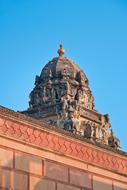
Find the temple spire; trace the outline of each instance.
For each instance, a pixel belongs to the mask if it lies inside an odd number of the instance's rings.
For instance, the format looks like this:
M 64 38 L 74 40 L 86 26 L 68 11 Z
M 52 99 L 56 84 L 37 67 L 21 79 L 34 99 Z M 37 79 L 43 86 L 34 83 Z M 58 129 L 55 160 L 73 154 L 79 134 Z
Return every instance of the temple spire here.
M 72 61 L 68 58 L 63 56 L 65 51 L 63 48 L 62 43 L 58 50 L 59 58 L 53 58 L 52 61 L 48 62 L 42 70 L 40 76 L 36 77 L 35 86 L 30 95 L 29 107 L 27 111 L 23 112 L 28 115 L 37 119 L 42 120 L 57 127 L 68 131 L 81 136 L 92 141 L 93 141 L 118 149 L 120 146 L 120 141 L 114 135 L 110 129 L 111 125 L 109 115 L 104 115 L 95 111 L 94 108 L 94 98 L 92 94 L 91 90 L 89 86 L 89 82 L 84 72 Z

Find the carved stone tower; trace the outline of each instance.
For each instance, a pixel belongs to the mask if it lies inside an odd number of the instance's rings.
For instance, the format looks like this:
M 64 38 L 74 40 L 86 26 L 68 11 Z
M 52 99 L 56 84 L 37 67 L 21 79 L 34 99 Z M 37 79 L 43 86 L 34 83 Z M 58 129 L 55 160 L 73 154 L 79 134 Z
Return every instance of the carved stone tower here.
M 30 99 L 29 106 L 28 110 L 23 112 L 28 115 L 35 118 L 46 122 L 55 126 L 71 132 L 77 135 L 83 136 L 85 138 L 89 139 L 94 142 L 98 142 L 114 148 L 119 148 L 119 141 L 113 134 L 112 130 L 110 130 L 111 126 L 109 119 L 109 114 L 104 115 L 99 113 L 95 111 L 94 106 L 94 98 L 90 89 L 88 79 L 82 70 L 72 61 L 66 57 L 64 57 L 64 50 L 61 44 L 58 52 L 59 56 L 55 58 L 48 62 L 42 70 L 40 76 L 36 76 L 35 82 L 35 86 L 30 95 Z

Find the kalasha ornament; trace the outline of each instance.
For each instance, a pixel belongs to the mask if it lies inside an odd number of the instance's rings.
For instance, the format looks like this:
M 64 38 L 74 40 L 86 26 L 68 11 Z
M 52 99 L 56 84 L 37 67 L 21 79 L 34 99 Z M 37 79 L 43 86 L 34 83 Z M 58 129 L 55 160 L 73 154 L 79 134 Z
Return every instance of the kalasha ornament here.
M 65 51 L 63 48 L 62 44 L 60 44 L 60 49 L 57 50 L 59 51 L 57 51 L 59 55 L 60 56 L 64 55 Z

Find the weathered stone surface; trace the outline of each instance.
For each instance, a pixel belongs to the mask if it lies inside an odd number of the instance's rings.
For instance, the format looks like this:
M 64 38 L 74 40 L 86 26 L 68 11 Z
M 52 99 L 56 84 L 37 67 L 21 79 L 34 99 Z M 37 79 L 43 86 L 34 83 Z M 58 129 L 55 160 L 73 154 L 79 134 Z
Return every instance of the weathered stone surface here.
M 11 184 L 11 171 L 9 170 L 0 169 L 0 187 L 3 188 L 8 188 L 8 189 L 12 187 Z
M 30 190 L 56 190 L 55 186 L 55 182 L 51 181 L 52 180 L 43 179 L 36 177 L 31 176 L 30 179 Z
M 25 154 L 21 153 L 15 153 L 15 167 L 16 169 L 24 171 L 38 175 L 41 175 L 42 177 L 43 170 L 42 172 L 43 167 L 42 164 L 42 160 L 32 155 Z
M 0 166 L 2 166 L 12 168 L 13 166 L 13 152 L 12 151 L 1 148 L 0 149 Z
M 63 56 L 64 50 L 61 45 L 58 51 L 59 57 L 54 58 L 46 64 L 41 73 L 40 76 L 36 76 L 35 82 L 35 86 L 30 95 L 29 107 L 27 111 L 23 112 L 24 113 L 41 120 L 44 120 L 49 123 L 63 129 L 79 135 L 91 140 L 94 141 L 111 146 L 111 147 L 116 149 L 120 147 L 120 143 L 118 139 L 114 136 L 113 132 L 109 130 L 111 126 L 109 116 L 108 114 L 104 115 L 97 112 L 95 110 L 94 98 L 90 89 L 88 79 L 85 74 L 77 65 L 77 64 L 72 61 L 66 57 Z
M 74 169 L 70 169 L 70 183 L 74 185 L 87 188 L 91 188 L 91 175 L 82 171 Z
M 112 190 L 112 180 L 97 176 L 93 176 L 93 189 L 96 190 L 100 190 L 98 189 L 105 190 Z
M 15 171 L 8 170 L 2 169 L 0 169 L 0 187 L 2 187 L 2 189 L 7 189 L 12 190 L 10 189 L 19 190 L 28 190 L 28 176 L 26 174 L 17 172 Z
M 17 190 L 28 190 L 28 176 L 26 174 L 17 172 L 12 172 L 11 181 L 12 185 L 12 189 Z
M 117 181 L 113 181 L 114 189 L 112 190 L 127 190 L 127 184 L 121 183 Z
M 56 164 L 55 163 L 46 161 L 45 164 L 45 173 L 44 175 L 49 178 L 54 179 L 65 182 L 68 182 L 68 169 L 67 167 L 62 165 Z
M 81 189 L 70 185 L 67 185 L 59 183 L 57 185 L 57 190 L 79 190 Z

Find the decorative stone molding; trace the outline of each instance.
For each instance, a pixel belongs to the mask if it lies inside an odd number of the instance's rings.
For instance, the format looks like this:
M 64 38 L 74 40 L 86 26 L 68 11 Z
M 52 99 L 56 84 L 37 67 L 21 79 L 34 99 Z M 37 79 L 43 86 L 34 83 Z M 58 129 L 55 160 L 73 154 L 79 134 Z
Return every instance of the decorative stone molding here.
M 107 146 L 106 146 L 102 148 L 98 146 L 91 143 L 88 144 L 87 141 L 79 140 L 70 135 L 70 133 L 65 133 L 62 129 L 61 132 L 52 127 L 47 127 L 45 123 L 41 123 L 41 127 L 37 121 L 35 120 L 30 118 L 18 113 L 12 112 L 7 109 L 0 108 L 0 136 L 4 136 L 8 138 L 12 138 L 18 141 L 19 141 L 36 146 L 43 149 L 54 152 L 54 153 L 74 158 L 82 161 L 87 163 L 91 163 L 96 166 L 119 173 L 126 175 L 127 173 L 127 158 L 125 154 L 119 151 L 116 151 L 108 150 Z

